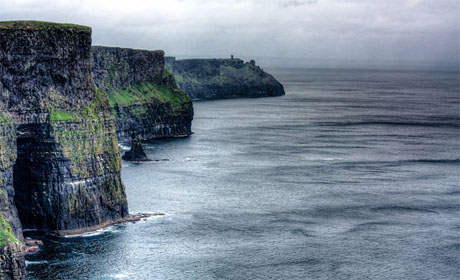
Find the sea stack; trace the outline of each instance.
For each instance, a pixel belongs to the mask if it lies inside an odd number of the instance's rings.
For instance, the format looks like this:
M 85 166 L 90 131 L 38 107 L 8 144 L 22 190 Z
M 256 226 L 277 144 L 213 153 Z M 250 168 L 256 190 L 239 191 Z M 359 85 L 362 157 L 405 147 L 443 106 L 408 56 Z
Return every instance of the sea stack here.
M 0 87 L 2 102 L 10 115 L 11 121 L 16 127 L 17 156 L 13 170 L 15 195 L 14 200 L 24 229 L 32 229 L 58 235 L 78 233 L 98 228 L 128 215 L 128 209 L 125 188 L 120 178 L 121 161 L 115 131 L 114 119 L 111 114 L 108 99 L 102 92 L 97 91 L 93 81 L 91 67 L 91 28 L 77 25 L 30 21 L 0 22 Z
M 132 137 L 131 143 L 131 147 L 130 151 L 126 151 L 123 156 L 122 159 L 128 161 L 150 161 L 144 151 L 142 145 L 141 138 L 139 137 Z

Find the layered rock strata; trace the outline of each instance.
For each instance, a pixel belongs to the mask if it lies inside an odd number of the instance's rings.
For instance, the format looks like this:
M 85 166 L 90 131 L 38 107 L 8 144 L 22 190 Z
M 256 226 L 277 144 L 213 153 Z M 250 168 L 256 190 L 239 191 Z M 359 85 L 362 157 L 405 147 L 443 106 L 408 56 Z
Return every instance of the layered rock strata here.
M 17 158 L 13 168 L 15 201 L 23 227 L 56 234 L 79 232 L 96 228 L 127 216 L 128 210 L 125 189 L 120 176 L 121 161 L 115 131 L 115 125 L 107 97 L 96 89 L 92 77 L 90 57 L 91 53 L 91 28 L 76 25 L 29 21 L 27 22 L 0 22 L 0 89 L 2 101 L 11 115 L 12 121 L 16 126 L 17 148 Z
M 183 137 L 191 134 L 191 124 L 193 117 L 193 108 L 191 100 L 182 90 L 178 89 L 174 78 L 164 68 L 164 51 L 151 51 L 97 46 L 92 48 L 92 65 L 96 86 L 108 95 L 112 111 L 115 116 L 117 134 L 119 141 L 128 142 L 133 133 L 145 140 L 168 137 Z
M 4 108 L 0 105 L 0 279 L 25 279 L 25 265 L 23 249 L 24 249 L 22 230 L 17 211 L 15 206 L 14 199 L 15 193 L 13 185 L 13 168 L 16 158 L 16 134 L 14 125 L 11 117 L 6 113 Z
M 285 94 L 283 86 L 271 75 L 264 71 L 256 65 L 254 60 L 245 63 L 242 59 L 191 59 L 177 60 L 173 57 L 165 57 L 166 68 L 174 77 L 179 87 L 185 91 L 192 99 L 216 99 L 246 97 L 257 97 L 280 96 Z

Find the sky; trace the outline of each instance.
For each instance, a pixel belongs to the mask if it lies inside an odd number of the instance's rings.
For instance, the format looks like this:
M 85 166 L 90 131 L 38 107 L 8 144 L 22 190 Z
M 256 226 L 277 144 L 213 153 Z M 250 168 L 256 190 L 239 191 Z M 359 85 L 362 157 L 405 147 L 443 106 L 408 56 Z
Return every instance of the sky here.
M 232 54 L 245 59 L 255 58 L 269 64 L 301 66 L 330 65 L 384 65 L 395 66 L 420 65 L 430 67 L 443 67 L 458 68 L 460 52 L 460 0 L 232 0 L 153 0 L 101 0 L 97 1 L 79 0 L 0 0 L 0 20 L 40 20 L 87 25 L 93 29 L 93 45 L 100 45 L 147 49 L 162 49 L 169 55 L 180 58 L 199 57 L 228 57 Z

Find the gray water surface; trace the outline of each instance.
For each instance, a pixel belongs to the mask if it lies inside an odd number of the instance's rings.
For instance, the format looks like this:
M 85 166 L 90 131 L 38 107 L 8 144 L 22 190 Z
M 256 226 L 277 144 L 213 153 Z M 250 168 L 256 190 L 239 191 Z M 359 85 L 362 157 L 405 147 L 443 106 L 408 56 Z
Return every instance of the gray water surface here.
M 296 69 L 273 69 L 273 73 L 285 86 L 287 95 L 282 97 L 195 102 L 194 135 L 188 138 L 151 142 L 144 147 L 151 159 L 170 159 L 166 161 L 136 164 L 123 162 L 122 176 L 127 189 L 130 212 L 162 212 L 167 215 L 134 224 L 118 225 L 92 236 L 59 239 L 45 238 L 45 247 L 40 253 L 28 257 L 28 279 L 328 279 L 458 279 L 460 272 L 460 115 L 458 73 L 448 73 Z

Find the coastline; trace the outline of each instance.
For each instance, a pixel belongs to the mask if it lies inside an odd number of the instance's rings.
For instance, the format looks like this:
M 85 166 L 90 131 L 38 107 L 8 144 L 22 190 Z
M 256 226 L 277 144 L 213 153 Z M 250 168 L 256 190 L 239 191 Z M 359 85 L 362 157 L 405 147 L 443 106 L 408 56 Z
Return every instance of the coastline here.
M 133 223 L 140 221 L 140 220 L 155 216 L 163 216 L 166 214 L 157 212 L 151 213 L 141 213 L 131 214 L 125 217 L 113 220 L 97 225 L 89 227 L 75 229 L 65 230 L 52 230 L 48 231 L 40 230 L 27 229 L 24 231 L 31 231 L 43 233 L 43 234 L 58 237 L 68 237 L 79 236 L 86 233 L 92 232 L 111 226 L 119 224 L 128 223 L 130 222 Z

